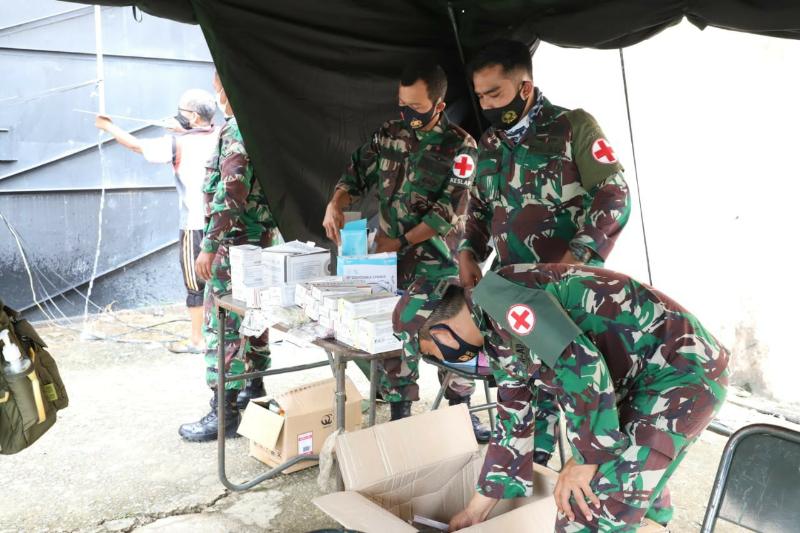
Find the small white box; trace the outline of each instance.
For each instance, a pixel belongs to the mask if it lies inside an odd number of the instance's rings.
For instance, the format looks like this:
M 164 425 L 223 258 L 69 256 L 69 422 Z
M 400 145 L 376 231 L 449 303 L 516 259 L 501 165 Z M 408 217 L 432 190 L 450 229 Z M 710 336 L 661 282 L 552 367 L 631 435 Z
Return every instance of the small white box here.
M 297 241 L 262 249 L 261 260 L 263 270 L 263 281 L 270 286 L 308 280 L 321 277 L 328 273 L 330 262 L 330 254 L 328 250 Z
M 282 284 L 262 289 L 260 293 L 260 305 L 263 310 L 271 306 L 276 306 L 286 307 L 295 305 L 295 300 L 296 284 Z
M 390 293 L 379 293 L 370 295 L 355 295 L 343 297 L 339 299 L 339 313 L 342 318 L 355 319 L 372 315 L 392 313 L 400 297 Z

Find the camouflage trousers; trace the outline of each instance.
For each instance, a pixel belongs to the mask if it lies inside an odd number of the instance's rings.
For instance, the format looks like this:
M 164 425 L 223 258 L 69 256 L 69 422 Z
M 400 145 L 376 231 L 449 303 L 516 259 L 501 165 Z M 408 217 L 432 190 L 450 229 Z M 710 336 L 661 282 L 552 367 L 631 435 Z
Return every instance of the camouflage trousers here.
M 419 389 L 418 385 L 420 356 L 417 343 L 403 343 L 403 356 L 384 360 L 379 366 L 379 373 L 380 377 L 379 390 L 384 400 L 391 403 L 403 401 L 419 401 Z M 413 274 L 403 275 L 404 266 L 398 266 L 398 274 L 399 284 L 403 289 L 410 285 L 420 276 L 424 276 L 431 280 L 435 280 L 457 276 L 458 272 L 456 267 L 443 267 L 438 262 L 415 261 Z M 445 393 L 445 397 L 450 400 L 456 400 L 470 397 L 475 389 L 475 381 L 454 375 Z M 439 382 L 443 382 L 444 372 L 439 371 Z
M 218 249 L 211 268 L 211 279 L 206 282 L 204 297 L 204 316 L 203 333 L 207 348 L 205 356 L 206 372 L 206 382 L 211 389 L 217 386 L 217 352 L 219 344 L 218 333 L 219 319 L 213 297 L 215 295 L 219 296 L 231 290 L 231 272 L 228 248 L 222 244 Z M 259 338 L 249 337 L 242 339 L 239 333 L 242 317 L 236 313 L 228 312 L 226 316 L 224 345 L 226 369 L 226 376 L 235 376 L 246 372 L 264 370 L 270 367 L 270 355 L 267 330 Z M 245 382 L 241 380 L 226 380 L 225 386 L 227 390 L 244 388 Z
M 602 507 L 594 512 L 591 520 L 586 520 L 575 504 L 571 502 L 577 520 L 570 522 L 563 513 L 558 516 L 555 531 L 560 533 L 619 532 L 635 532 L 645 517 L 666 526 L 673 514 L 667 483 L 685 456 L 688 449 L 712 420 L 724 402 L 728 382 L 727 353 L 723 351 L 723 363 L 717 366 L 716 375 L 705 373 L 703 369 L 688 369 L 680 373 L 671 367 L 645 372 L 642 389 L 630 392 L 618 407 L 622 427 L 631 440 L 631 445 L 614 460 L 601 464 L 590 485 L 600 500 Z

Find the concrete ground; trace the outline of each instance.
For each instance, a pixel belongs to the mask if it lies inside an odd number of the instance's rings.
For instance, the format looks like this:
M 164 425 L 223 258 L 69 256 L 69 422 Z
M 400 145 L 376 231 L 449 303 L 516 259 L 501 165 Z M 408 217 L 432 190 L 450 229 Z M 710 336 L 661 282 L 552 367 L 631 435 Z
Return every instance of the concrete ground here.
M 201 355 L 172 355 L 162 344 L 184 333 L 188 326 L 179 307 L 142 312 L 121 312 L 92 319 L 89 329 L 99 336 L 117 335 L 128 343 L 82 340 L 79 332 L 50 326 L 38 328 L 57 360 L 70 395 L 70 407 L 60 413 L 57 425 L 31 448 L 19 454 L 0 458 L 0 531 L 148 531 L 241 532 L 256 531 L 303 532 L 337 525 L 314 507 L 310 500 L 320 493 L 316 467 L 268 481 L 245 493 L 229 493 L 218 480 L 216 469 L 216 443 L 186 443 L 176 434 L 179 424 L 195 420 L 206 413 L 210 393 L 203 384 L 204 366 Z M 671 527 L 674 532 L 698 531 L 725 438 L 706 432 L 690 453 L 670 484 L 677 511 Z M 246 439 L 229 439 L 227 471 L 233 481 L 240 482 L 261 473 L 266 467 L 248 456 Z M 329 370 L 324 368 L 276 376 L 267 382 L 268 393 L 283 391 L 308 381 L 331 376 Z M 324 358 L 323 353 L 280 344 L 273 348 L 275 366 L 285 366 Z M 728 402 L 720 419 L 733 428 L 758 420 L 785 423 Z M 423 364 L 421 383 L 423 400 L 414 405 L 417 412 L 428 408 L 438 387 L 434 370 Z M 369 383 L 354 366 L 348 374 L 366 397 Z M 171 320 L 179 321 L 145 330 L 132 329 Z M 378 420 L 388 419 L 388 407 L 381 405 Z M 746 398 L 734 398 L 738 403 L 750 401 Z M 735 531 L 724 526 L 717 531 Z

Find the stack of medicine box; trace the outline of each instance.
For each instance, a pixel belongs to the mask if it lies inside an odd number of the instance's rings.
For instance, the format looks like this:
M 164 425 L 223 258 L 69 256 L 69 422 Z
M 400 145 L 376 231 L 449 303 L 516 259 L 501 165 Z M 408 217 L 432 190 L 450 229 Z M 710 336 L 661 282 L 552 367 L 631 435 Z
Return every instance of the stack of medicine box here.
M 299 300 L 307 316 L 312 320 L 319 321 L 322 326 L 332 330 L 334 321 L 338 314 L 338 298 L 347 295 L 368 295 L 372 293 L 373 287 L 366 283 L 345 281 L 340 278 L 331 277 L 330 279 L 300 284 L 296 290 L 296 301 Z
M 262 249 L 254 245 L 241 245 L 230 247 L 230 253 L 232 298 L 246 302 L 249 307 L 258 307 L 260 303 L 260 291 L 264 285 L 261 257 Z
M 272 305 L 287 306 L 295 305 L 295 294 L 297 284 L 304 281 L 319 278 L 328 274 L 330 262 L 330 253 L 327 249 L 317 247 L 312 244 L 295 241 L 262 249 L 261 260 L 265 290 L 261 291 L 262 308 Z
M 401 343 L 393 336 L 391 315 L 400 297 L 388 292 L 381 293 L 343 296 L 338 299 L 339 305 L 338 317 L 334 324 L 335 337 L 339 341 L 371 353 L 379 353 L 401 348 Z

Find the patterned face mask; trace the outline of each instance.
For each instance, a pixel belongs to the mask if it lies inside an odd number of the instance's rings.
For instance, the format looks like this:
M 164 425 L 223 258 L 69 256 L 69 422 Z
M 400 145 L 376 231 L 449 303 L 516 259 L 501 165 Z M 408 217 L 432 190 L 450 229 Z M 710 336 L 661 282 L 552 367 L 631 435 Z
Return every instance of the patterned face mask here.
M 516 144 L 525 136 L 533 123 L 535 118 L 539 113 L 543 107 L 544 101 L 543 93 L 536 88 L 535 87 L 534 104 L 526 115 L 516 124 L 505 131 L 507 138 Z
M 439 349 L 445 361 L 452 363 L 463 363 L 471 360 L 478 356 L 481 347 L 467 342 L 458 335 L 446 324 L 438 324 L 430 327 L 430 331 L 447 331 L 458 344 L 457 348 L 452 347 L 440 342 L 434 334 L 430 336 Z
M 400 106 L 400 113 L 401 117 L 405 123 L 410 129 L 415 130 L 422 128 L 432 120 L 436 112 L 437 102 L 431 108 L 428 112 L 423 113 L 419 112 L 408 106 Z

